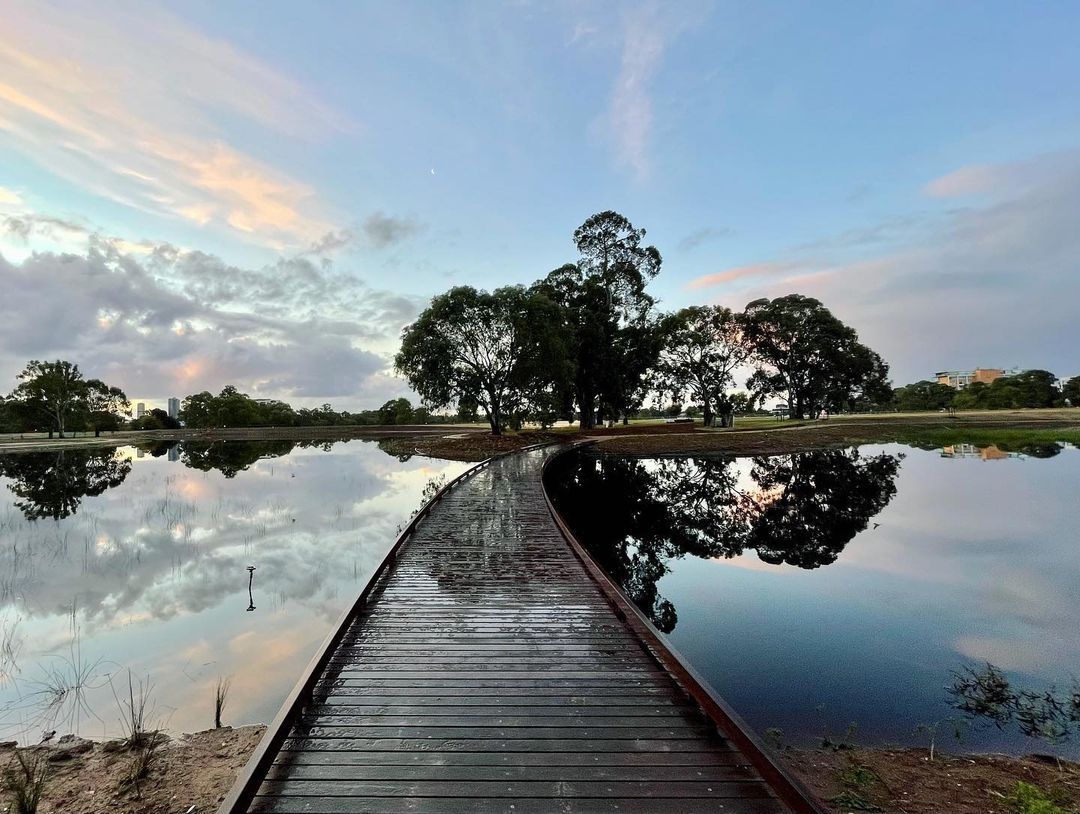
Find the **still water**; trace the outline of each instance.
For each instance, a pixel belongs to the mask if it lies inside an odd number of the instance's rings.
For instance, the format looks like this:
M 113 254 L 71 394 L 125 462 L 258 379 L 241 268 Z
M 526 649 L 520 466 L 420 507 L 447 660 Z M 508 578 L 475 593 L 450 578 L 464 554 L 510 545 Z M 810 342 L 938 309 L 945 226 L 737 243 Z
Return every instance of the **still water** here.
M 417 457 L 401 462 L 367 441 L 306 446 L 278 441 L 161 446 L 155 449 L 84 450 L 0 456 L 0 738 L 34 742 L 48 729 L 100 738 L 121 734 L 118 696 L 127 698 L 128 677 L 152 687 L 150 724 L 177 733 L 212 726 L 214 691 L 219 677 L 232 681 L 223 722 L 237 725 L 270 721 L 314 651 L 385 554 L 433 480 L 453 478 L 469 465 Z
M 1052 683 L 1066 699 L 1080 672 L 1080 449 L 1057 445 L 1008 454 L 994 448 L 959 447 L 934 450 L 884 445 L 781 456 L 736 459 L 720 457 L 638 459 L 580 452 L 564 457 L 549 471 L 548 484 L 557 507 L 584 545 L 678 649 L 758 732 L 781 728 L 788 743 L 819 743 L 825 733 L 837 741 L 854 721 L 856 743 L 927 744 L 921 725 L 938 726 L 938 745 L 955 749 L 1080 754 L 1075 726 L 1069 741 L 1052 745 L 1026 736 L 1015 727 L 965 721 L 946 691 L 956 670 L 994 664 L 1017 686 L 1044 693 Z

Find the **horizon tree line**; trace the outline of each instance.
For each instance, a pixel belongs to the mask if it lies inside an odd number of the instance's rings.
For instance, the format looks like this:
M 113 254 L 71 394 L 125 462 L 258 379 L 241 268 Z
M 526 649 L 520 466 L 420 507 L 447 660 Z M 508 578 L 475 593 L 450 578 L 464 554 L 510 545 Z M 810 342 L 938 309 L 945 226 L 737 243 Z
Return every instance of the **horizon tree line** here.
M 887 363 L 818 300 L 797 294 L 753 301 L 740 314 L 720 305 L 694 306 L 669 314 L 660 313 L 646 286 L 659 274 L 663 259 L 657 247 L 643 244 L 646 232 L 615 211 L 605 211 L 588 218 L 572 235 L 579 256 L 529 286 L 505 286 L 490 292 L 461 285 L 435 297 L 418 319 L 404 329 L 395 368 L 431 408 L 444 409 L 463 403 L 478 405 L 495 435 L 533 420 L 547 426 L 557 419 L 577 420 L 583 430 L 604 422 L 629 421 L 650 395 L 679 403 L 688 398 L 700 406 L 707 426 L 719 415 L 724 426 L 729 425 L 737 403 L 732 392 L 736 371 L 748 364 L 754 368 L 748 384 L 755 401 L 784 395 L 792 415 L 878 404 L 891 398 Z
M 997 409 L 1080 405 L 1080 375 L 1059 386 L 1052 372 L 1036 370 L 958 391 L 929 380 L 893 389 L 887 363 L 817 299 L 797 294 L 752 301 L 741 313 L 720 305 L 692 306 L 664 314 L 646 288 L 663 267 L 658 248 L 643 243 L 647 232 L 611 210 L 592 215 L 571 236 L 578 256 L 528 286 L 510 285 L 487 291 L 461 285 L 435 297 L 414 322 L 404 328 L 394 366 L 423 401 L 417 407 L 404 398 L 387 400 L 378 410 L 336 411 L 328 403 L 316 408 L 295 408 L 280 399 L 254 399 L 229 384 L 217 396 L 205 390 L 184 398 L 179 419 L 191 428 L 230 427 L 388 425 L 486 421 L 494 434 L 532 422 L 548 427 L 557 420 L 577 421 L 583 430 L 658 410 L 644 407 L 649 398 L 677 414 L 685 403 L 709 425 L 732 426 L 734 414 L 749 412 L 769 398 L 784 399 L 790 416 L 816 415 L 819 411 Z M 70 361 L 30 361 L 18 376 L 19 384 L 0 404 L 0 432 L 46 429 L 63 437 L 68 430 L 175 429 L 180 423 L 159 408 L 130 423 L 130 403 L 122 389 L 86 377 Z M 747 371 L 746 392 L 734 390 L 737 373 Z

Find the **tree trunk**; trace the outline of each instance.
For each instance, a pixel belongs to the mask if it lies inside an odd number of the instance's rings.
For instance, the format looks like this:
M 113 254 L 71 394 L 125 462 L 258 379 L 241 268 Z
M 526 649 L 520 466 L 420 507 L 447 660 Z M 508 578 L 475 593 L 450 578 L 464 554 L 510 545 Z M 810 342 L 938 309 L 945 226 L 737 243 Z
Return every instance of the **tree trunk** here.
M 707 400 L 703 405 L 703 424 L 705 427 L 709 427 L 713 426 L 714 420 L 714 415 L 712 411 L 711 404 Z
M 595 395 L 584 393 L 579 394 L 580 420 L 580 429 L 592 429 L 595 425 Z

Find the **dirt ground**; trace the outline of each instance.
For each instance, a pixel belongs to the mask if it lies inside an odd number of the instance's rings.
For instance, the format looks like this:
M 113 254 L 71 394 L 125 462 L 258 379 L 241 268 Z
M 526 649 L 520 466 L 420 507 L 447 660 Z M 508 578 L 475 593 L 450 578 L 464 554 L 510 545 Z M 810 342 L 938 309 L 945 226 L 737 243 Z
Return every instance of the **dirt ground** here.
M 1020 780 L 1039 786 L 1067 810 L 1080 804 L 1080 763 L 1057 763 L 1036 757 L 1014 758 L 998 755 L 938 755 L 930 762 L 926 749 L 858 749 L 839 751 L 784 748 L 780 758 L 833 812 L 874 811 L 902 814 L 1012 814 L 1008 798 Z M 48 772 L 39 814 L 203 814 L 214 812 L 261 737 L 264 726 L 204 730 L 159 745 L 144 777 L 136 784 L 125 783 L 136 755 L 116 742 L 110 745 L 68 737 L 44 746 L 20 749 L 25 754 L 39 753 L 47 762 Z M 0 766 L 5 776 L 0 812 L 13 811 L 6 771 L 15 765 L 13 748 L 0 746 Z
M 265 727 L 251 726 L 204 731 L 170 740 L 157 747 L 144 777 L 136 783 L 125 783 L 137 755 L 116 742 L 111 745 L 77 739 L 60 739 L 56 743 L 19 749 L 26 755 L 40 754 L 46 760 L 47 772 L 39 814 L 196 814 L 214 812 L 257 744 Z M 8 772 L 17 765 L 13 748 L 0 748 L 0 768 L 3 772 L 4 793 L 0 805 L 0 813 L 13 811 Z
M 931 763 L 926 749 L 857 749 L 840 751 L 787 749 L 782 754 L 783 760 L 806 785 L 835 812 L 878 811 L 895 814 L 1011 814 L 1015 810 L 1007 799 L 1020 781 L 1036 785 L 1068 812 L 1080 805 L 1080 764 L 1056 762 L 1032 757 L 1016 758 L 999 755 L 971 755 L 957 756 L 937 754 Z

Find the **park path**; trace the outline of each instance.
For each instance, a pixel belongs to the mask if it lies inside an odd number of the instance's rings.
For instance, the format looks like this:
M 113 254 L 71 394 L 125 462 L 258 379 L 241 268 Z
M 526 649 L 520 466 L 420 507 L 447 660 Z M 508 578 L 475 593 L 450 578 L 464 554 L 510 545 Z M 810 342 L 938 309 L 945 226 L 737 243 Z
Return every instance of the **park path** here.
M 550 447 L 521 452 L 481 464 L 442 493 L 407 533 L 362 603 L 311 670 L 308 685 L 285 708 L 220 811 L 300 814 L 539 812 L 725 812 L 729 814 L 818 810 L 729 717 L 720 720 L 695 678 L 670 659 L 663 644 L 582 554 L 551 512 L 542 485 L 542 466 L 555 452 Z

